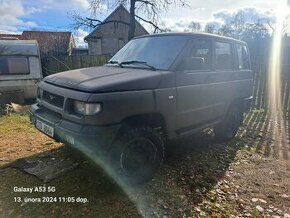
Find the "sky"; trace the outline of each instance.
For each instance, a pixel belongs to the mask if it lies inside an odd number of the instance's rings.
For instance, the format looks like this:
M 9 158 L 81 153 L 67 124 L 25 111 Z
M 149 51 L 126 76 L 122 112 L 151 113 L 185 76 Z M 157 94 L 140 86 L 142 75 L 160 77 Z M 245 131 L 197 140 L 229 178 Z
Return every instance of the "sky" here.
M 85 16 L 90 16 L 89 0 L 0 0 L 0 33 L 20 33 L 24 30 L 38 30 L 61 31 L 73 31 L 77 42 L 78 46 L 86 46 L 82 38 L 88 34 L 88 29 L 83 29 L 73 30 L 72 25 L 73 21 L 70 14 L 75 13 Z M 159 26 L 176 31 L 184 31 L 192 21 L 199 22 L 204 25 L 207 23 L 211 23 L 215 25 L 221 25 L 226 20 L 231 20 L 237 11 L 242 10 L 247 13 L 247 19 L 252 21 L 259 20 L 265 17 L 269 17 L 273 19 L 275 10 L 278 2 L 282 0 L 187 0 L 188 7 L 170 6 L 168 10 L 160 12 Z M 101 10 L 98 11 L 97 17 L 102 20 L 112 11 L 103 5 Z M 150 27 L 146 25 L 145 26 L 150 32 Z

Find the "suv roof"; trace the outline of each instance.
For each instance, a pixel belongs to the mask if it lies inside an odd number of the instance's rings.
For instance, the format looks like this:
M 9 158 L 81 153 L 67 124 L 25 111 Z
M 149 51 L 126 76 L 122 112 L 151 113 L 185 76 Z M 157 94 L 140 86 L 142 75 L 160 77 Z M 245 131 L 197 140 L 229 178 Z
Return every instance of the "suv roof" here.
M 204 33 L 191 33 L 185 32 L 187 33 L 177 32 L 172 32 L 168 33 L 161 33 L 145 35 L 137 37 L 135 37 L 135 39 L 138 38 L 152 37 L 165 36 L 182 36 L 193 37 L 197 37 L 199 36 L 213 38 L 227 40 L 232 41 L 238 43 L 247 44 L 243 41 L 239 40 L 229 37 L 222 36 L 214 34 Z

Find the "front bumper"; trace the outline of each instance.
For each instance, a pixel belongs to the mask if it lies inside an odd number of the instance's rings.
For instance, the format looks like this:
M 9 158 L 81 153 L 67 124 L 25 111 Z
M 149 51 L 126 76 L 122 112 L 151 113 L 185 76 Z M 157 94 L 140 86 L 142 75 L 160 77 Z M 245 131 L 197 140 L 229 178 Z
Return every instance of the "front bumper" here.
M 37 119 L 38 120 L 54 129 L 54 133 L 53 138 L 59 141 L 69 145 L 80 150 L 87 152 L 98 152 L 108 150 L 117 134 L 120 128 L 119 124 L 107 126 L 101 126 L 85 125 L 72 122 L 68 120 L 63 119 L 60 114 L 54 112 L 34 104 L 29 111 L 30 119 L 31 123 L 35 124 Z

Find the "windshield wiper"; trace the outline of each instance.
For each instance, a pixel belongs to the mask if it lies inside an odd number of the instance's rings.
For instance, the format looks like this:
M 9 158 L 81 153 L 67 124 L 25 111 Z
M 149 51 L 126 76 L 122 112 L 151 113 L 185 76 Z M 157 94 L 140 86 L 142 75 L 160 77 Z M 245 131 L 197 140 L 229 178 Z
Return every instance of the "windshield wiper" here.
M 131 60 L 133 61 L 125 61 L 118 63 L 120 67 L 123 67 L 123 65 L 128 65 L 137 63 L 135 64 L 142 64 L 148 67 L 152 70 L 156 71 L 156 68 L 154 66 L 150 65 L 145 61 Z
M 112 60 L 107 62 L 110 64 L 116 64 L 121 67 L 122 67 L 120 63 L 118 61 L 114 61 Z

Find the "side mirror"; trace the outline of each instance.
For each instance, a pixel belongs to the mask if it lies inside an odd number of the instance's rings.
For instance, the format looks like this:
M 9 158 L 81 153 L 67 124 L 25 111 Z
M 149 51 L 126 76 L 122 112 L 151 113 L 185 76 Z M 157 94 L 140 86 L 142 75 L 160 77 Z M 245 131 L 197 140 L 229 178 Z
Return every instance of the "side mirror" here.
M 183 71 L 190 70 L 203 70 L 204 68 L 204 62 L 205 64 L 204 58 L 200 57 L 187 57 L 183 58 L 180 65 L 180 69 Z

